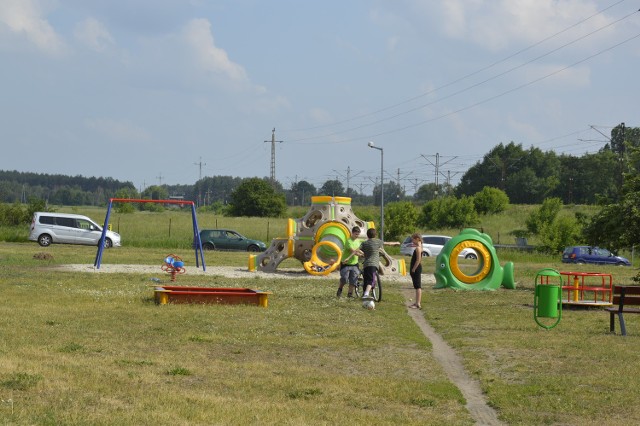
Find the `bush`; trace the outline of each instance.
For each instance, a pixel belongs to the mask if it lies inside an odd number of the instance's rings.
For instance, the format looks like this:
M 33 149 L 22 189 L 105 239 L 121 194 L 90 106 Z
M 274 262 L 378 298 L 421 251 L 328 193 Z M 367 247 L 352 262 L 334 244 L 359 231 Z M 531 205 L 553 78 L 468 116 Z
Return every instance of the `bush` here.
M 564 216 L 558 218 L 549 224 L 544 224 L 540 230 L 540 243 L 538 247 L 540 251 L 548 253 L 561 253 L 565 247 L 579 243 L 582 231 L 580 223 L 575 218 Z
M 385 208 L 385 240 L 395 240 L 403 234 L 414 232 L 418 215 L 418 211 L 414 205 L 408 201 L 402 202 L 393 202 L 388 204 Z
M 12 204 L 0 204 L 0 225 L 14 226 L 21 225 L 25 223 L 28 223 L 31 218 L 22 204 L 16 202 Z
M 560 198 L 547 198 L 538 209 L 530 214 L 526 221 L 527 230 L 535 235 L 539 234 L 543 228 L 552 224 L 555 219 L 562 208 L 563 204 Z
M 479 222 L 479 218 L 474 205 L 473 197 L 463 196 L 459 199 L 454 196 L 445 197 L 430 201 L 423 206 L 422 212 L 418 220 L 419 225 L 429 229 L 448 228 L 460 228 L 473 226 Z
M 502 212 L 505 210 L 509 203 L 509 197 L 505 192 L 499 189 L 485 186 L 482 190 L 474 195 L 473 200 L 476 211 L 480 214 L 494 214 Z

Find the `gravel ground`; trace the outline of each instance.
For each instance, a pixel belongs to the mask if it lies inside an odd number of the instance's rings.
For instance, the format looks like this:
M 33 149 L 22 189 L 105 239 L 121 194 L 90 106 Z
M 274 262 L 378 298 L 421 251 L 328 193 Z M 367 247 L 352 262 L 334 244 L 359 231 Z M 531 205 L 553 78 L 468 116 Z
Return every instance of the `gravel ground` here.
M 275 272 L 260 272 L 262 271 L 251 272 L 247 268 L 239 267 L 217 266 L 214 267 L 208 266 L 204 272 L 201 268 L 187 267 L 185 274 L 198 275 L 223 276 L 229 278 L 252 278 L 257 276 L 270 277 L 276 277 L 286 279 L 294 279 L 339 280 L 339 275 L 337 271 L 325 276 L 316 276 L 308 274 L 302 268 L 298 269 L 289 268 L 279 269 Z M 128 273 L 151 274 L 166 274 L 159 266 L 151 265 L 111 264 L 101 264 L 101 268 L 97 269 L 91 264 L 68 264 L 55 267 L 54 269 L 66 271 L 86 272 L 99 273 Z M 409 276 L 393 275 L 384 275 L 381 280 L 391 282 L 405 282 L 410 284 L 411 280 Z M 434 276 L 430 274 L 423 277 L 423 283 L 435 283 Z

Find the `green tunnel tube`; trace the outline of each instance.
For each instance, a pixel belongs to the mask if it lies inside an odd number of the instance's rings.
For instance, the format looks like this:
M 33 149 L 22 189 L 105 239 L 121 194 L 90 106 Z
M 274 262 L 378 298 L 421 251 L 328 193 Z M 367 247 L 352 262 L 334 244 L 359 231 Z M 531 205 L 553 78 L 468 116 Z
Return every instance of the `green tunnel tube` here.
M 310 260 L 303 263 L 305 270 L 312 275 L 327 275 L 336 269 L 340 264 L 340 260 L 347 240 L 350 236 L 350 232 L 347 227 L 339 222 L 327 222 L 318 229 Z

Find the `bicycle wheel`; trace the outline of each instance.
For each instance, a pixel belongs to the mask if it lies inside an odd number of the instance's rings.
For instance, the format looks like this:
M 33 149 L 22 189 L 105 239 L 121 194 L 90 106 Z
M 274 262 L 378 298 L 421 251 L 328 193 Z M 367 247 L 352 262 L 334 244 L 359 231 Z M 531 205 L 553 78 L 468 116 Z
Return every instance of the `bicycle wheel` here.
M 372 297 L 374 298 L 375 302 L 380 302 L 382 299 L 382 283 L 378 272 L 377 270 L 374 276 L 374 282 L 372 286 L 371 293 Z
M 355 289 L 355 293 L 356 297 L 361 298 L 364 292 L 364 282 L 362 270 L 361 270 L 359 275 L 358 276 L 356 285 Z
M 380 277 L 378 271 L 376 271 L 370 294 L 373 298 L 375 302 L 380 302 L 382 299 L 382 287 Z M 357 297 L 360 298 L 364 295 L 365 286 L 364 285 L 364 280 L 362 270 L 358 278 L 357 283 L 355 291 Z

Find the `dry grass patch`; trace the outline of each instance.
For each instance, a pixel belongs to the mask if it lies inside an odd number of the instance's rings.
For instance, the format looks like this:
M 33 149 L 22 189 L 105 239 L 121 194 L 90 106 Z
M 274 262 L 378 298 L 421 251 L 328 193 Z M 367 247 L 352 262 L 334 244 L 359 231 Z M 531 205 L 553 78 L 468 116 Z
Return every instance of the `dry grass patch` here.
M 58 272 L 32 258 L 34 245 L 0 246 L 0 258 L 13 258 L 10 267 L 0 269 L 0 285 L 3 296 L 0 312 L 0 398 L 13 401 L 13 413 L 9 406 L 0 406 L 0 422 L 4 424 L 308 424 L 423 424 L 426 420 L 438 424 L 472 424 L 459 391 L 447 379 L 431 355 L 430 346 L 407 314 L 399 291 L 390 285 L 376 311 L 365 311 L 358 302 L 335 299 L 335 280 L 318 281 L 271 279 L 244 280 L 188 275 L 179 276 L 179 284 L 261 288 L 273 292 L 268 307 L 204 305 L 155 305 L 152 298 L 151 274 L 113 274 Z M 63 259 L 90 257 L 82 248 L 56 247 L 53 266 Z

